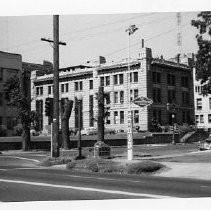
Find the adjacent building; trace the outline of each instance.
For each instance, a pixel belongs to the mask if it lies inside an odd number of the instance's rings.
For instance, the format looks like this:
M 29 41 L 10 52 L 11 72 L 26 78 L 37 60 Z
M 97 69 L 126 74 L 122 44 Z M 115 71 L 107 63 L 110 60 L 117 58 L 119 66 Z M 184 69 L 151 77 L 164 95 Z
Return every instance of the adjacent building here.
M 207 131 L 211 131 L 211 94 L 205 95 L 202 94 L 203 86 L 199 80 L 196 80 L 196 76 L 195 71 L 194 69 L 194 85 L 195 107 L 195 119 L 197 127 L 197 128 L 206 130 Z
M 0 121 L 1 129 L 4 130 L 6 129 L 6 134 L 4 135 L 12 135 L 13 129 L 13 127 L 17 124 L 16 113 L 16 108 L 10 105 L 8 105 L 8 101 L 5 99 L 4 88 L 4 84 L 9 78 L 14 76 L 17 75 L 18 77 L 18 74 L 22 68 L 22 56 L 18 54 L 9 53 L 0 51 Z
M 106 127 L 121 130 L 127 130 L 127 119 L 129 102 L 140 96 L 148 97 L 153 100 L 153 104 L 144 109 L 132 103 L 131 106 L 134 126 L 139 126 L 141 130 L 148 130 L 152 128 L 152 122 L 155 121 L 161 125 L 168 125 L 173 123 L 181 124 L 186 123 L 190 124 L 194 123 L 194 104 L 193 75 L 192 68 L 188 65 L 172 61 L 168 61 L 163 58 L 153 58 L 151 48 L 141 48 L 138 58 L 129 62 L 129 69 L 127 60 L 122 62 L 109 64 L 105 63 L 105 59 L 101 58 L 99 64 L 95 66 L 81 65 L 60 69 L 60 74 L 59 78 L 60 86 L 60 102 L 64 98 L 68 98 L 76 102 L 79 95 L 82 94 L 82 128 L 95 127 L 97 126 L 95 119 L 97 114 L 97 104 L 96 95 L 99 86 L 104 86 L 104 90 L 110 98 L 105 102 L 110 107 L 108 116 L 106 120 Z M 51 74 L 41 76 L 37 76 L 35 70 L 31 75 L 31 91 L 32 101 L 31 106 L 32 110 L 36 110 L 40 115 L 39 129 L 45 132 L 51 122 L 49 118 L 45 116 L 45 102 L 48 97 L 53 98 L 53 75 Z M 70 118 L 70 127 L 78 127 L 78 110 L 75 106 Z

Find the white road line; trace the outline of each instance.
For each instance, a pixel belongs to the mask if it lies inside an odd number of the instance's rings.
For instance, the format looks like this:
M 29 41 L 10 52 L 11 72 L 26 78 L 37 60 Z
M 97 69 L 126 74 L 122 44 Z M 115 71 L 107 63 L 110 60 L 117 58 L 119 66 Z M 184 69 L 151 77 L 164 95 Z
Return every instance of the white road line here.
M 0 171 L 7 171 L 7 169 L 0 169 Z
M 21 184 L 31 185 L 45 187 L 62 188 L 66 189 L 70 189 L 86 191 L 90 191 L 103 193 L 114 194 L 124 195 L 131 196 L 143 197 L 156 198 L 160 199 L 169 198 L 173 198 L 175 197 L 167 196 L 157 195 L 153 194 L 135 193 L 123 191 L 109 190 L 100 189 L 96 188 L 79 187 L 63 185 L 51 184 L 46 183 L 32 182 L 16 180 L 0 179 L 0 182 L 14 183 Z
M 15 156 L 11 156 L 7 155 L 9 156 L 1 156 L 4 157 L 8 157 L 12 158 L 25 160 L 37 162 L 37 163 L 40 162 L 39 160 L 27 158 Z

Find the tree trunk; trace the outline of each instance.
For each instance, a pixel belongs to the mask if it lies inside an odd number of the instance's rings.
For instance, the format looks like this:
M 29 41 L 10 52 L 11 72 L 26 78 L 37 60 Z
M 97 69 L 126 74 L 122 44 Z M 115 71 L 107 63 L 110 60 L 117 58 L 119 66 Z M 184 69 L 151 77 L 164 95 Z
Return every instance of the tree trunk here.
M 21 99 L 20 111 L 21 121 L 23 128 L 23 137 L 22 148 L 24 151 L 28 151 L 30 148 L 30 143 L 31 139 L 30 132 L 30 125 L 31 121 L 30 117 L 31 107 L 31 100 L 29 95 L 28 94 L 28 90 L 27 81 L 26 72 L 23 72 L 23 69 L 22 69 L 19 75 L 20 83 L 20 91 Z
M 103 87 L 99 87 L 98 96 L 98 122 L 97 120 L 98 128 L 98 141 L 104 141 L 104 89 Z
M 61 119 L 62 136 L 63 145 L 64 149 L 70 149 L 70 142 L 69 135 L 70 137 L 69 128 L 69 119 L 71 115 L 73 105 L 73 101 L 71 100 L 66 100 L 64 107 L 64 112 Z

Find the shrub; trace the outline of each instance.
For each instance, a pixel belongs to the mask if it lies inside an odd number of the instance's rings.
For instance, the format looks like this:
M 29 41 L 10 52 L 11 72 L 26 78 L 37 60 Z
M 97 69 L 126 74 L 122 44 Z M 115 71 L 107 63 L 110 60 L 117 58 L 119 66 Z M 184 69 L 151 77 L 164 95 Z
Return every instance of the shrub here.
M 76 161 L 72 161 L 68 163 L 67 162 L 66 169 L 72 169 L 76 167 Z
M 4 125 L 0 125 L 0 136 L 6 136 L 7 134 L 7 130 L 5 126 Z
M 21 136 L 23 132 L 23 129 L 22 124 L 20 124 L 16 125 L 13 129 L 13 135 L 17 136 Z
M 44 159 L 39 163 L 39 165 L 48 167 L 53 165 L 57 165 L 66 164 L 72 161 L 72 159 L 68 157 L 63 157 L 53 158 L 49 157 Z
M 141 162 L 135 163 L 126 165 L 126 172 L 129 174 L 134 174 L 151 173 L 157 171 L 164 167 L 165 166 L 161 164 L 156 162 L 148 161 L 143 161 Z

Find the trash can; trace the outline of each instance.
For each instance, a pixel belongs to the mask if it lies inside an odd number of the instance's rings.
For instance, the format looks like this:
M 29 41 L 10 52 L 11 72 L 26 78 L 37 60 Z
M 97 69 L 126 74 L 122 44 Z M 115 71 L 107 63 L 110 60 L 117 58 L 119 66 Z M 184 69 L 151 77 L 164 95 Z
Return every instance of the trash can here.
M 94 157 L 97 157 L 106 158 L 110 157 L 110 150 L 111 152 L 110 146 L 101 141 L 100 141 L 94 144 Z

